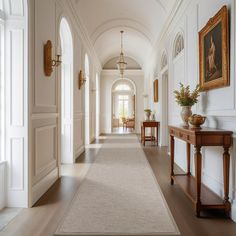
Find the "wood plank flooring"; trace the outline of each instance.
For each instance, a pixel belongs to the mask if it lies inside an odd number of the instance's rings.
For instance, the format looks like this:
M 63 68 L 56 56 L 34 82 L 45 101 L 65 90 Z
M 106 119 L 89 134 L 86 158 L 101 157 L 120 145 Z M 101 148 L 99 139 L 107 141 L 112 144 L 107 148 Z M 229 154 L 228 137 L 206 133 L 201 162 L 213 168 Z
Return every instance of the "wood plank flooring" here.
M 76 164 L 72 165 L 65 165 L 62 169 L 63 177 L 55 183 L 31 209 L 23 209 L 19 215 L 0 233 L 1 236 L 52 236 L 56 229 L 62 217 L 78 188 L 89 167 L 96 157 L 96 154 L 99 149 L 99 144 L 103 143 L 103 138 L 95 141 L 86 152 L 79 157 Z M 147 145 L 144 149 L 144 151 L 151 166 L 177 224 L 181 232 L 182 236 L 236 236 L 236 224 L 229 219 L 225 219 L 220 212 L 207 212 L 204 216 L 204 218 L 196 218 L 190 201 L 185 195 L 178 185 L 171 186 L 169 176 L 170 164 L 169 157 L 166 153 L 166 148 L 159 148 Z

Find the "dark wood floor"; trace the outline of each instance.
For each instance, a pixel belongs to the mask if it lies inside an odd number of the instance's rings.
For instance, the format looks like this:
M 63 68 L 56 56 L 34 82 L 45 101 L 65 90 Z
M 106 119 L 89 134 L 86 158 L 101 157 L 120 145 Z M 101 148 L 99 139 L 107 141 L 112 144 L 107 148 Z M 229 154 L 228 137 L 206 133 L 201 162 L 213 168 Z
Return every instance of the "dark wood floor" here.
M 100 139 L 95 141 L 95 146 L 91 145 L 90 148 L 77 159 L 77 163 L 73 165 L 65 165 L 62 169 L 63 175 L 42 197 L 35 205 L 33 208 L 27 209 L 23 209 L 21 213 L 0 233 L 1 236 L 53 236 L 59 223 L 67 209 L 74 195 L 77 191 L 82 180 L 88 169 L 95 159 L 96 155 L 99 150 L 96 144 L 101 144 L 104 140 Z M 170 164 L 169 157 L 166 153 L 166 148 L 159 148 L 151 146 L 145 146 L 144 151 L 160 186 L 175 220 L 178 226 L 182 236 L 236 236 L 236 224 L 229 219 L 225 219 L 221 213 L 217 212 L 206 213 L 204 218 L 196 218 L 190 201 L 189 200 L 177 185 L 171 186 L 170 183 L 169 174 Z
M 222 211 L 211 211 L 203 212 L 201 219 L 196 217 L 191 202 L 177 184 L 171 186 L 169 174 L 170 170 L 170 158 L 167 154 L 166 148 L 145 147 L 144 151 L 160 186 L 171 211 L 176 222 L 182 235 L 183 236 L 236 236 L 236 223 L 229 219 L 226 219 Z M 182 171 L 176 166 L 174 167 L 180 172 Z

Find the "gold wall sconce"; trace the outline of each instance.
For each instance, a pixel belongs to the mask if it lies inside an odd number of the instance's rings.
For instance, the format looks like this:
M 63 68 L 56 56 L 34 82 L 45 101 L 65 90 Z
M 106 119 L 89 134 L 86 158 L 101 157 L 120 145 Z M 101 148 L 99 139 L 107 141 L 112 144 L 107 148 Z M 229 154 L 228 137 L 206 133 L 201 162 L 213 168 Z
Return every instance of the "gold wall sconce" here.
M 83 85 L 84 83 L 85 85 L 86 80 L 83 74 L 82 70 L 80 70 L 78 80 L 78 87 L 80 90 Z
M 46 76 L 51 76 L 52 73 L 54 68 L 60 66 L 62 61 L 61 60 L 61 55 L 59 53 L 56 55 L 56 59 L 52 59 L 52 43 L 49 39 L 46 44 L 44 46 L 44 71 Z

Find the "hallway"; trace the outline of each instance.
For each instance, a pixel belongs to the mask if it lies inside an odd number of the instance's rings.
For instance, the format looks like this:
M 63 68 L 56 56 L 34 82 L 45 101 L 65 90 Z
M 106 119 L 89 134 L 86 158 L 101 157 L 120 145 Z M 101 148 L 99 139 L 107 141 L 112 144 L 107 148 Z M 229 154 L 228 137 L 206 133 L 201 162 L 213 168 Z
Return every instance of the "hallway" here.
M 79 188 L 87 172 L 96 159 L 101 147 L 107 139 L 107 136 L 100 136 L 97 140 L 86 149 L 85 153 L 80 156 L 74 165 L 64 165 L 62 169 L 62 178 L 54 184 L 31 209 L 23 209 L 20 213 L 0 234 L 2 236 L 53 236 L 60 223 L 62 218 L 70 206 L 71 202 Z M 182 236 L 232 236 L 236 234 L 236 225 L 230 220 L 225 218 L 220 212 L 212 214 L 209 212 L 199 219 L 195 217 L 192 207 L 188 199 L 177 185 L 173 186 L 169 184 L 170 180 L 168 174 L 170 166 L 169 156 L 166 155 L 166 148 L 157 148 L 150 145 L 148 145 L 143 149 L 148 161 L 160 186 L 168 205 L 180 231 Z
M 0 235 L 9 236 L 59 235 L 108 234 L 123 236 L 128 235 L 179 235 L 178 228 L 183 236 L 236 235 L 236 43 L 236 0 L 0 0 L 0 229 L 6 225 Z

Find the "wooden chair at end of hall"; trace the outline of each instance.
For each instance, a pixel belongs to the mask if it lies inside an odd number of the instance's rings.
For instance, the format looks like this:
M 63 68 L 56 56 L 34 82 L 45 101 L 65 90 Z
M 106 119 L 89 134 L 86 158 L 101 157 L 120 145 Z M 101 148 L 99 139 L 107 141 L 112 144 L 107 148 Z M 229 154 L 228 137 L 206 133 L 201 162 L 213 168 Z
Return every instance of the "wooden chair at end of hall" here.
M 126 120 L 126 129 L 129 128 L 134 130 L 135 126 L 135 119 L 134 118 L 130 118 Z

